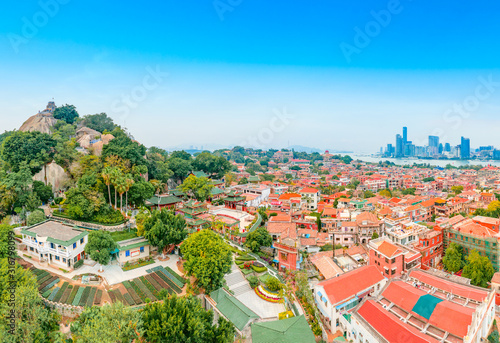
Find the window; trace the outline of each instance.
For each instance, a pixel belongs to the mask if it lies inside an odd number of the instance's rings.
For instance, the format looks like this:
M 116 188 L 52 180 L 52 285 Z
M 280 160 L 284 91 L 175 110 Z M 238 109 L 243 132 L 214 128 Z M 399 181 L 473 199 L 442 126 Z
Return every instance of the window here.
M 78 258 L 76 257 L 74 257 L 74 262 L 77 262 L 78 260 Z
M 130 250 L 128 250 L 125 252 L 125 256 L 128 257 L 130 256 Z
M 140 253 L 143 253 L 144 251 L 144 247 L 140 247 Z
M 395 263 L 396 259 L 394 258 L 392 258 L 391 263 Z
M 55 256 L 55 260 L 59 261 L 60 259 L 60 257 L 59 256 Z
M 81 238 L 80 240 L 80 244 L 83 244 L 84 242 L 84 238 Z
M 54 244 L 52 243 L 50 243 L 50 248 L 54 249 Z
M 64 264 L 66 262 L 66 258 L 63 258 L 62 262 L 63 260 Z
M 385 263 L 389 263 L 389 262 L 388 258 L 385 258 Z
M 32 247 L 30 247 L 30 251 L 34 251 L 34 248 Z
M 77 245 L 76 241 L 74 244 L 73 242 L 73 249 L 76 249 Z

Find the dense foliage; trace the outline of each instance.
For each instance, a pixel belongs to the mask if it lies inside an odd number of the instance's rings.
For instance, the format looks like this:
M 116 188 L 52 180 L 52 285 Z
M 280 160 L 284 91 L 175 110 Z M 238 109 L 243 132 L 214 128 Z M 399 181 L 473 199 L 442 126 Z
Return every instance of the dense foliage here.
M 197 279 L 199 285 L 204 288 L 207 293 L 222 287 L 224 275 L 230 271 L 232 260 L 232 254 L 228 245 L 224 242 L 222 238 L 212 231 L 207 229 L 193 234 L 182 243 L 181 250 L 182 254 L 185 259 L 184 268 L 188 275 L 194 275 Z
M 174 213 L 165 209 L 153 211 L 150 217 L 145 220 L 143 226 L 144 237 L 154 246 L 164 253 L 170 248 L 182 242 L 187 237 L 186 222 L 183 216 L 174 214 Z
M 198 299 L 192 296 L 180 297 L 174 295 L 164 299 L 162 303 L 158 302 L 146 305 L 142 313 L 145 333 L 144 336 L 147 341 L 153 343 L 165 342 L 176 343 L 229 343 L 234 341 L 235 330 L 233 325 L 221 316 L 218 321 L 217 325 L 213 325 L 213 312 L 205 310 Z

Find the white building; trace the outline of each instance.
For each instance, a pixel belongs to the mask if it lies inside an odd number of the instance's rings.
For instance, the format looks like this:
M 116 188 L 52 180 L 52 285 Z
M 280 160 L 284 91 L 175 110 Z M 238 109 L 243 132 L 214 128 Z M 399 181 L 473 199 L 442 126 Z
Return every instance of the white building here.
M 341 275 L 318 283 L 314 287 L 314 295 L 316 304 L 320 312 L 324 324 L 329 327 L 332 332 L 339 330 L 346 331 L 349 329 L 344 316 L 349 314 L 353 308 L 357 306 L 365 296 L 371 295 L 376 296 L 383 288 L 387 280 L 375 266 L 364 266 Z
M 407 222 L 388 228 L 386 227 L 384 234 L 392 241 L 399 244 L 407 246 L 412 245 L 418 243 L 419 239 L 419 235 L 430 230 L 425 226 L 412 222 Z
M 28 254 L 38 261 L 56 265 L 57 267 L 66 268 L 72 268 L 74 264 L 85 256 L 84 250 L 85 246 L 88 241 L 88 232 L 70 225 L 56 221 L 48 220 L 21 231 L 23 242 L 26 246 Z
M 320 199 L 320 193 L 317 189 L 308 187 L 302 189 L 297 193 L 301 195 L 301 202 L 306 205 L 307 209 L 309 210 L 313 210 L 317 209 L 318 203 Z

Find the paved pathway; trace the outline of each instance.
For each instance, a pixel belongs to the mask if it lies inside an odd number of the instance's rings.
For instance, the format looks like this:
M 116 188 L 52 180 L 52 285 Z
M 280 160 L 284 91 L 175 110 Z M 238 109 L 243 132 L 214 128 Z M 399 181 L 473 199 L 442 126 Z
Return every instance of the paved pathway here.
M 22 251 L 18 251 L 18 255 L 26 261 L 33 264 L 36 268 L 43 269 L 66 278 L 71 279 L 75 276 L 87 273 L 97 274 L 105 278 L 107 283 L 111 285 L 117 284 L 129 280 L 148 274 L 146 270 L 159 266 L 168 266 L 181 275 L 177 267 L 178 255 L 168 255 L 169 260 L 165 261 L 160 261 L 155 258 L 155 263 L 127 271 L 123 271 L 118 265 L 111 265 L 103 266 L 103 273 L 99 272 L 100 265 L 96 263 L 94 266 L 83 265 L 83 266 L 76 270 L 66 273 L 56 268 L 43 266 L 36 261 L 25 257 Z
M 250 286 L 248 282 L 237 266 L 233 264 L 230 273 L 225 276 L 226 283 L 230 290 L 234 292 L 234 296 L 263 319 L 278 319 L 279 312 L 283 312 L 286 310 L 284 304 L 268 302 L 260 298 Z

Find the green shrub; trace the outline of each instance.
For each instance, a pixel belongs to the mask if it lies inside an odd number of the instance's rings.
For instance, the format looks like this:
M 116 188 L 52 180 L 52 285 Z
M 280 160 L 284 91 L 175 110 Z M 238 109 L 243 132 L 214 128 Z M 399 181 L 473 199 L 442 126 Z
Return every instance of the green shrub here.
M 266 282 L 266 287 L 271 291 L 275 292 L 280 291 L 283 287 L 282 283 L 276 278 L 274 277 L 270 278 L 268 278 Z
M 75 268 L 73 269 L 77 269 L 83 265 L 84 261 L 85 260 L 81 259 L 80 260 L 75 263 L 74 263 L 73 267 Z
M 259 273 L 267 271 L 267 267 L 263 266 L 265 267 L 260 267 L 253 265 L 252 266 L 253 270 L 258 273 Z
M 249 282 L 251 288 L 254 288 L 258 286 L 259 285 L 259 281 L 257 277 L 252 275 L 250 276 L 248 276 L 247 279 Z
M 488 337 L 488 341 L 491 343 L 499 343 L 500 338 L 499 336 L 499 332 L 496 330 L 494 330 Z

